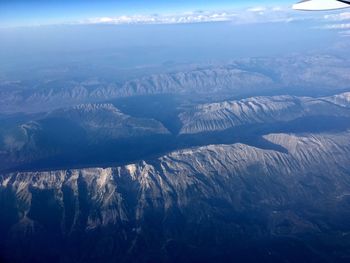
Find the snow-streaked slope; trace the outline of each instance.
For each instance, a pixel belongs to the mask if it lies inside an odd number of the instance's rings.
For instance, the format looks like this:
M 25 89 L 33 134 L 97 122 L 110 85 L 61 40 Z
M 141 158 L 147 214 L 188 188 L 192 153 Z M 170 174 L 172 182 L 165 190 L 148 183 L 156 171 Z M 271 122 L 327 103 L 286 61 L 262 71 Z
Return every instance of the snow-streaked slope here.
M 33 189 L 54 191 L 57 201 L 64 210 L 62 189 L 68 187 L 77 199 L 79 195 L 79 183 L 85 182 L 88 192 L 88 202 L 103 214 L 97 218 L 93 213 L 88 215 L 86 228 L 96 228 L 101 224 L 116 223 L 120 220 L 129 220 L 140 219 L 149 204 L 155 209 L 161 209 L 165 211 L 171 207 L 176 206 L 182 208 L 193 205 L 192 201 L 198 198 L 202 201 L 206 198 L 222 198 L 233 205 L 242 206 L 239 195 L 244 192 L 248 193 L 254 189 L 257 204 L 249 204 L 254 206 L 269 200 L 270 204 L 281 205 L 285 202 L 293 202 L 312 193 L 319 194 L 323 191 L 329 195 L 340 195 L 349 190 L 350 178 L 347 173 L 350 172 L 350 131 L 336 134 L 302 135 L 272 134 L 265 136 L 267 140 L 280 145 L 287 149 L 289 153 L 283 153 L 271 150 L 264 150 L 242 144 L 224 145 L 213 145 L 176 151 L 150 162 L 144 161 L 119 167 L 109 168 L 92 168 L 72 170 L 63 170 L 43 172 L 26 172 L 6 174 L 1 176 L 1 191 L 7 189 L 14 192 L 18 201 L 23 203 L 18 209 L 19 216 L 24 218 L 28 213 L 31 207 Z M 302 180 L 311 181 L 315 189 L 308 193 L 303 189 Z M 127 200 L 129 195 L 135 195 L 135 206 L 130 210 L 125 209 L 131 205 Z M 253 179 L 257 184 L 247 182 Z M 119 192 L 122 187 L 127 192 Z M 191 188 L 195 192 L 188 192 Z M 292 196 L 296 198 L 287 199 Z
M 208 146 L 177 151 L 156 159 L 112 168 L 99 168 L 6 174 L 0 177 L 0 208 L 1 232 L 16 243 L 8 243 L 15 248 L 19 237 L 30 237 L 30 250 L 25 250 L 26 244 L 19 251 L 37 257 L 45 253 L 42 247 L 52 251 L 60 251 L 58 257 L 67 262 L 73 262 L 72 257 L 82 259 L 91 257 L 108 262 L 119 260 L 137 260 L 140 249 L 146 258 L 138 259 L 143 262 L 150 258 L 171 262 L 168 250 L 161 250 L 158 255 L 151 254 L 158 246 L 164 246 L 170 242 L 185 242 L 181 248 L 190 251 L 196 248 L 206 249 L 200 240 L 207 238 L 214 240 L 204 255 L 214 249 L 218 253 L 224 253 L 225 242 L 249 242 L 250 238 L 267 240 L 281 238 L 287 235 L 291 238 L 300 238 L 304 235 L 324 235 L 332 240 L 343 238 L 343 242 L 348 242 L 338 229 L 348 230 L 346 222 L 341 220 L 349 215 L 346 202 L 350 187 L 350 131 L 336 134 L 302 135 L 270 134 L 267 139 L 286 148 L 288 153 L 260 149 L 242 144 Z M 79 253 L 71 246 L 63 246 L 48 238 L 43 245 L 39 238 L 52 235 L 68 244 L 80 243 Z M 307 244 L 304 253 L 313 253 L 317 256 L 322 255 L 322 249 L 304 239 Z M 87 248 L 96 242 L 111 246 L 112 250 Z M 287 240 L 282 240 L 289 250 L 293 251 Z M 278 248 L 270 247 L 269 252 Z M 337 246 L 331 243 L 336 251 Z M 199 256 L 195 253 L 189 256 Z
M 349 93 L 346 93 L 338 95 L 324 98 L 317 98 L 286 96 L 264 97 L 256 97 L 245 99 L 238 101 L 229 101 L 218 103 L 212 103 L 200 105 L 191 110 L 180 114 L 180 118 L 183 125 L 180 133 L 185 134 L 191 134 L 201 132 L 224 130 L 230 128 L 250 124 L 284 122 L 294 120 L 301 117 L 318 116 L 350 117 L 350 106 Z
M 326 100 L 334 103 L 335 104 L 345 107 L 350 108 L 350 92 L 345 92 L 347 93 L 344 93 L 330 97 L 326 98 Z

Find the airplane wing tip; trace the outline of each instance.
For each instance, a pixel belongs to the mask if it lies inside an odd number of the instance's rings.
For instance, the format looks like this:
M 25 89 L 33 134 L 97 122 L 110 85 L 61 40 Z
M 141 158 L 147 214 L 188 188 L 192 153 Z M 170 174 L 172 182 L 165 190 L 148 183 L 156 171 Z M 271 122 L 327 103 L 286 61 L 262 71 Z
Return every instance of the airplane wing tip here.
M 299 4 L 294 4 L 293 6 L 292 4 L 292 9 L 295 10 L 304 10 L 302 9 L 301 9 Z
M 294 10 L 309 11 L 325 11 L 329 10 L 340 9 L 350 7 L 350 2 L 345 1 L 333 0 L 304 0 L 293 5 L 292 7 Z

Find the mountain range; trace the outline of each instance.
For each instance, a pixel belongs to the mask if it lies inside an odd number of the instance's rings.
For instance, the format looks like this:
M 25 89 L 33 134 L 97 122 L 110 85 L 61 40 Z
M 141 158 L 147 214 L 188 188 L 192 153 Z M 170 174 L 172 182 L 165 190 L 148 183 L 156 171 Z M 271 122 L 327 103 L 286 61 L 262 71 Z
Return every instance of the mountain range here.
M 350 199 L 350 165 L 350 132 L 330 134 L 269 134 L 264 138 L 286 149 L 287 151 L 265 150 L 239 143 L 230 145 L 211 145 L 172 152 L 158 158 L 117 167 L 64 170 L 41 172 L 18 172 L 1 175 L 0 180 L 0 210 L 7 212 L 0 215 L 1 247 L 1 255 L 10 262 L 70 262 L 98 261 L 103 262 L 211 262 L 218 261 L 229 262 L 236 261 L 255 262 L 259 260 L 270 262 L 345 262 L 349 259 L 350 231 L 349 217 Z

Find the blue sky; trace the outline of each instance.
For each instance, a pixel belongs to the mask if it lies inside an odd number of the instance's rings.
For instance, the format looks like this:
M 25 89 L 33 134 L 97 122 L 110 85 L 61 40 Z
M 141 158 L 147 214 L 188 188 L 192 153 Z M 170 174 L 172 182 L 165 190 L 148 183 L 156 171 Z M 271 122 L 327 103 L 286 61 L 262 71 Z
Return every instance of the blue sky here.
M 34 24 L 47 24 L 64 23 L 83 20 L 95 17 L 105 17 L 127 15 L 145 15 L 162 14 L 186 12 L 193 11 L 220 10 L 233 9 L 258 5 L 290 5 L 294 1 L 288 1 L 247 0 L 243 1 L 239 0 L 218 0 L 214 1 L 194 0 L 100 0 L 4 0 L 0 0 L 0 24 L 10 26 Z
M 226 61 L 237 57 L 274 56 L 310 51 L 328 50 L 339 43 L 343 45 L 350 35 L 350 12 L 346 10 L 327 12 L 300 12 L 292 10 L 290 6 L 295 1 L 265 1 L 247 0 L 243 1 L 225 0 L 208 1 L 198 0 L 150 0 L 146 1 L 72 0 L 35 0 L 17 1 L 0 0 L 0 69 L 11 68 L 16 72 L 21 64 L 24 68 L 41 63 L 46 66 L 65 65 L 78 62 L 84 65 L 102 65 L 106 67 L 137 68 L 158 66 L 169 61 L 176 63 L 200 63 L 204 61 Z M 221 21 L 226 23 L 207 23 Z

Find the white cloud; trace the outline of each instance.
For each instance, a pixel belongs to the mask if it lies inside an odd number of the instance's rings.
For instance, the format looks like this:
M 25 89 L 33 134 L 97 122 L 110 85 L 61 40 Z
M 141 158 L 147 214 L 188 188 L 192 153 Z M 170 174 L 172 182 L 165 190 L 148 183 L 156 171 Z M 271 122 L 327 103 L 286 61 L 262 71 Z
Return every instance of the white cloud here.
M 342 13 L 326 15 L 323 17 L 327 20 L 336 21 L 339 21 L 350 20 L 350 12 L 342 12 Z
M 173 14 L 139 15 L 137 14 L 131 15 L 106 16 L 87 18 L 80 21 L 62 22 L 58 24 L 72 24 L 113 24 L 117 25 L 122 24 L 175 24 L 215 22 L 231 22 L 235 24 L 273 23 L 286 23 L 296 21 L 317 20 L 322 22 L 322 20 L 333 21 L 342 21 L 350 18 L 350 13 L 333 14 L 324 16 L 323 14 L 311 12 L 309 13 L 293 11 L 289 6 L 283 5 L 273 6 L 256 6 L 246 9 L 238 9 L 234 10 L 189 12 Z
M 257 6 L 259 7 L 253 7 L 246 10 L 249 12 L 263 12 L 267 10 L 267 8 L 265 7 Z
M 190 12 L 178 14 L 160 15 L 136 15 L 124 16 L 102 17 L 91 18 L 78 22 L 82 24 L 159 24 L 169 24 L 215 22 L 219 22 L 230 21 L 237 24 L 257 23 L 280 22 L 288 22 L 300 19 L 303 19 L 302 16 L 295 15 L 289 8 L 275 7 L 254 7 L 244 10 L 213 12 L 214 11 L 196 12 Z
M 278 7 L 274 7 L 273 6 L 272 11 L 276 12 L 281 11 L 284 9 L 282 7 L 276 6 Z
M 334 30 L 338 30 L 341 35 L 346 36 L 350 36 L 350 31 L 346 29 L 350 29 L 350 12 L 342 12 L 340 13 L 325 15 L 324 18 L 326 21 L 331 21 L 335 23 L 325 25 L 323 28 L 326 29 Z M 345 21 L 349 21 L 348 23 Z
M 218 12 L 211 12 L 213 13 L 205 12 L 199 12 L 197 13 L 186 13 L 178 15 L 139 15 L 127 16 L 105 17 L 101 17 L 93 18 L 81 21 L 81 23 L 86 24 L 169 24 L 190 23 L 213 22 L 230 21 L 237 15 L 236 13 Z
M 325 26 L 324 28 L 327 29 L 350 29 L 350 23 L 343 23 L 341 24 L 330 24 Z
M 350 30 L 344 30 L 346 31 L 341 31 L 339 32 L 341 36 L 346 37 L 350 37 Z

